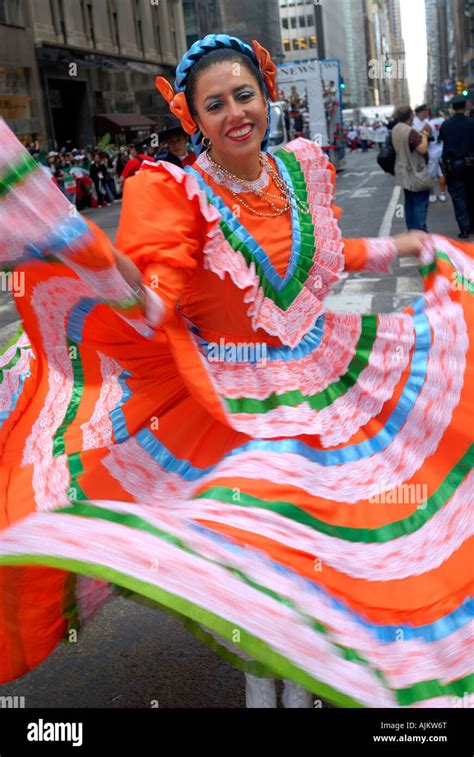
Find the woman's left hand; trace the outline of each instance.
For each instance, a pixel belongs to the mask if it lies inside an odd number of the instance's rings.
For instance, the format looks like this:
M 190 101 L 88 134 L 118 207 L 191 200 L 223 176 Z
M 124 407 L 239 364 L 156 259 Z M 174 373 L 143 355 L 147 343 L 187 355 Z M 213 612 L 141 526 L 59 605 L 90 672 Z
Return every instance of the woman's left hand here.
M 397 249 L 399 257 L 403 257 L 411 255 L 418 256 L 420 253 L 429 236 L 426 232 L 416 230 L 401 234 L 392 237 Z

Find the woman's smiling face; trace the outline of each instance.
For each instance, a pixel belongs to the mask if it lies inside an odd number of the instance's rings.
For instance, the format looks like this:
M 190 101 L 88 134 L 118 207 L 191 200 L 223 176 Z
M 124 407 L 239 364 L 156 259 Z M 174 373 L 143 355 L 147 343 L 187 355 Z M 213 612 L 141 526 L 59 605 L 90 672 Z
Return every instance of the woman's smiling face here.
M 211 140 L 213 153 L 216 157 L 245 158 L 259 153 L 267 127 L 267 104 L 256 79 L 245 66 L 235 61 L 223 61 L 214 64 L 200 73 L 196 83 L 194 106 L 197 121 L 203 135 Z

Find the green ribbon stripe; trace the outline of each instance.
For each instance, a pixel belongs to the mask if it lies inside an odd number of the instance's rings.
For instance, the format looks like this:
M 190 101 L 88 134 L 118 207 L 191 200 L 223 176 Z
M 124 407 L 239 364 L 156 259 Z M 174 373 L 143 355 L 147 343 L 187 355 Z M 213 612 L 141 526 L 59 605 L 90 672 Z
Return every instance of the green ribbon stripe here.
M 235 501 L 235 491 L 227 487 L 211 486 L 193 497 L 193 499 L 209 499 L 243 507 L 253 507 L 268 510 L 327 535 L 350 542 L 377 543 L 385 543 L 416 531 L 427 523 L 429 519 L 447 503 L 474 465 L 474 445 L 471 445 L 436 490 L 422 505 L 416 512 L 403 519 L 374 529 L 345 527 L 327 523 L 312 516 L 301 507 L 287 501 L 269 500 L 258 498 L 239 490 L 239 499 Z
M 241 241 L 225 222 L 221 220 L 220 225 L 226 239 L 234 251 L 241 253 L 248 265 L 253 262 L 262 287 L 266 296 L 270 299 L 281 309 L 286 311 L 303 289 L 309 273 L 314 263 L 315 253 L 315 246 L 314 227 L 311 214 L 305 214 L 298 205 L 297 209 L 300 226 L 301 240 L 301 250 L 297 266 L 293 275 L 281 291 L 277 291 L 269 281 L 262 266 L 255 258 L 248 245 Z M 297 195 L 303 202 L 307 202 L 307 189 L 303 171 L 295 156 L 285 151 L 278 151 L 277 154 L 285 164 L 289 172 Z
M 467 291 L 474 296 L 474 282 L 464 277 L 456 271 L 456 282 Z M 437 264 L 435 260 L 433 263 L 419 267 L 419 272 L 423 278 L 427 278 L 429 274 L 437 271 Z M 443 252 L 439 251 L 435 253 L 437 258 L 447 261 L 454 269 L 455 267 L 448 255 Z
M 23 350 L 32 347 L 29 345 L 23 345 L 17 348 L 13 357 L 9 363 L 0 369 L 0 383 L 2 383 L 4 377 L 4 373 L 12 369 L 17 363 L 20 360 Z
M 0 556 L 0 564 L 15 565 L 43 565 L 94 577 L 104 581 L 121 585 L 137 594 L 141 594 L 150 598 L 158 605 L 169 607 L 214 631 L 231 641 L 236 630 L 240 632 L 240 646 L 249 656 L 261 661 L 274 672 L 275 677 L 285 679 L 292 679 L 305 689 L 313 692 L 322 698 L 340 707 L 352 707 L 363 708 L 362 704 L 325 683 L 316 679 L 275 651 L 264 642 L 247 632 L 242 628 L 183 598 L 109 567 L 96 563 L 92 563 L 66 558 L 59 558 L 46 555 L 25 554 L 21 555 Z
M 356 660 L 370 667 L 370 663 L 353 648 L 343 646 L 333 640 L 330 630 L 322 623 L 302 612 L 293 601 L 262 585 L 257 583 L 243 572 L 224 563 L 201 556 L 188 546 L 180 539 L 154 526 L 144 519 L 134 514 L 121 513 L 103 509 L 86 501 L 76 503 L 72 506 L 53 511 L 76 516 L 83 516 L 116 523 L 148 532 L 170 543 L 188 553 L 196 556 L 212 564 L 219 565 L 251 587 L 284 605 L 293 609 L 300 614 L 314 631 L 325 635 L 326 639 L 348 660 Z M 374 668 L 374 672 L 380 679 L 384 680 L 383 673 Z
M 21 322 L 15 335 L 11 337 L 9 341 L 2 347 L 0 349 L 0 355 L 2 355 L 14 344 L 20 339 L 23 333 L 24 329 Z M 27 345 L 28 347 L 31 345 Z
M 113 522 L 148 532 L 171 543 L 189 553 L 194 554 L 211 563 L 217 564 L 236 575 L 247 584 L 271 597 L 285 605 L 296 609 L 315 631 L 324 635 L 327 641 L 333 645 L 348 660 L 355 660 L 371 668 L 375 675 L 385 683 L 385 679 L 383 673 L 375 668 L 353 648 L 343 646 L 333 641 L 331 631 L 322 623 L 301 612 L 292 601 L 265 587 L 253 581 L 241 571 L 219 562 L 203 557 L 185 545 L 182 540 L 157 528 L 140 517 L 133 514 L 105 511 L 101 508 L 87 502 L 53 511 L 82 516 L 91 517 Z M 401 690 L 401 700 L 397 690 L 393 690 L 401 702 L 406 698 L 409 703 L 447 694 L 453 694 L 462 695 L 466 690 L 459 681 L 451 682 L 446 685 L 436 680 L 432 680 L 418 683 L 411 687 Z M 232 637 L 222 633 L 220 634 L 232 641 Z M 203 624 L 213 628 L 208 622 Z M 260 658 L 262 662 L 267 663 L 264 659 Z M 258 655 L 251 655 L 258 659 Z
M 153 599 L 156 603 L 167 606 L 216 632 L 233 643 L 233 637 L 237 629 L 240 633 L 240 646 L 242 650 L 271 669 L 277 677 L 293 680 L 304 688 L 341 707 L 361 707 L 365 706 L 341 692 L 316 679 L 275 651 L 264 642 L 243 629 L 188 600 L 104 565 L 65 558 L 25 553 L 21 555 L 0 555 L 0 564 L 15 565 L 44 565 L 98 578 L 104 581 L 117 584 L 137 593 Z M 446 684 L 434 680 L 420 682 L 410 687 L 394 692 L 400 703 L 410 704 L 421 700 L 449 694 L 462 696 L 474 682 L 472 676 Z M 353 650 L 354 656 L 359 654 Z
M 230 413 L 263 414 L 279 406 L 297 406 L 305 402 L 313 409 L 319 410 L 330 405 L 339 397 L 346 393 L 357 381 L 362 371 L 367 365 L 376 338 L 377 328 L 377 314 L 372 314 L 362 315 L 362 331 L 356 348 L 356 352 L 348 367 L 347 372 L 338 380 L 321 392 L 314 395 L 305 395 L 299 390 L 293 390 L 281 394 L 273 393 L 263 400 L 248 398 L 223 398 Z
M 53 440 L 53 457 L 60 455 L 65 453 L 65 448 L 64 435 L 67 429 L 77 415 L 78 408 L 82 397 L 84 385 L 84 376 L 81 357 L 79 347 L 77 343 L 67 338 L 67 342 L 69 349 L 74 348 L 76 351 L 77 357 L 71 357 L 71 362 L 73 370 L 73 379 L 74 383 L 70 402 L 63 420 L 55 432 Z
M 7 194 L 14 186 L 24 180 L 32 172 L 39 167 L 38 164 L 25 149 L 12 164 L 7 167 L 7 171 L 4 175 L 0 177 L 0 198 Z

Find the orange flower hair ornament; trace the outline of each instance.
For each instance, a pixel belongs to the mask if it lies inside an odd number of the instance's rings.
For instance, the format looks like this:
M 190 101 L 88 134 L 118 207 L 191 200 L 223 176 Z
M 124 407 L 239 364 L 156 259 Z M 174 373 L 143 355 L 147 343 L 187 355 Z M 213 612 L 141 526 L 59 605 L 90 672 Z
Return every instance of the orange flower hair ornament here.
M 175 93 L 173 88 L 167 80 L 160 76 L 155 78 L 155 83 L 157 88 L 168 103 L 171 111 L 180 121 L 185 132 L 191 135 L 195 133 L 198 129 L 197 125 L 190 113 L 184 92 Z
M 252 40 L 252 47 L 257 58 L 260 68 L 263 77 L 271 100 L 274 101 L 278 100 L 276 77 L 277 69 L 271 58 L 269 51 L 265 48 L 256 40 Z

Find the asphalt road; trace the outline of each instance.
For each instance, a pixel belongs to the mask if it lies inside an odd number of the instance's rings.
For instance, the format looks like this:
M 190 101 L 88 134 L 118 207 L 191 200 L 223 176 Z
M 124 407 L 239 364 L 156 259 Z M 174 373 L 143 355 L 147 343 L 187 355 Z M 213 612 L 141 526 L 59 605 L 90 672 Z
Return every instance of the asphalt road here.
M 114 598 L 106 604 L 80 635 L 77 644 L 60 644 L 44 663 L 22 678 L 0 688 L 0 696 L 23 696 L 25 707 L 58 708 L 147 708 L 157 701 L 160 708 L 241 708 L 245 706 L 243 674 L 233 669 L 191 636 L 175 619 L 129 600 Z M 345 210 L 340 223 L 344 235 L 348 237 L 375 236 L 404 231 L 403 218 L 398 218 L 401 199 L 394 196 L 393 179 L 378 168 L 373 150 L 366 154 L 356 153 L 349 156 L 345 170 L 338 175 L 337 203 Z M 392 276 L 377 276 L 373 274 L 346 274 L 328 299 L 328 305 L 334 309 L 385 312 L 405 306 L 422 291 L 420 276 L 412 260 L 404 260 Z M 430 207 L 429 230 L 456 238 L 457 230 L 450 199 L 445 204 L 437 203 Z M 0 346 L 16 332 L 18 317 L 14 303 L 8 292 L 0 292 Z M 106 208 L 87 212 L 113 239 L 120 211 L 120 203 Z

